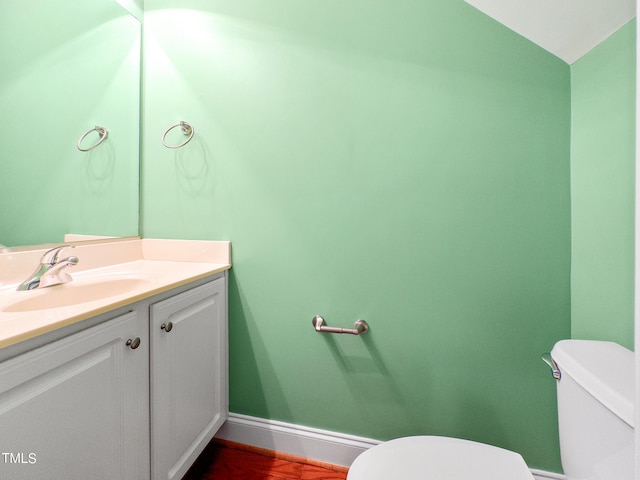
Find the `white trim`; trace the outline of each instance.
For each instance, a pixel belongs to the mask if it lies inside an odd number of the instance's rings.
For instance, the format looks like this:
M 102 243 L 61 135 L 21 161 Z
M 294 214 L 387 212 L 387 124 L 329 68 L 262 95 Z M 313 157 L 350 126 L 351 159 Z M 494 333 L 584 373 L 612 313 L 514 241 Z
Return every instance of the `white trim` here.
M 217 438 L 303 457 L 336 465 L 349 466 L 358 455 L 381 441 L 318 429 L 238 414 L 230 413 L 227 420 L 215 436 Z
M 561 474 L 543 471 L 535 469 L 530 469 L 533 475 L 536 480 L 546 480 L 550 479 L 557 480 L 567 480 L 567 477 Z
M 226 422 L 216 434 L 216 438 L 302 457 L 341 466 L 350 466 L 357 456 L 368 449 L 383 442 L 378 440 L 308 427 L 238 414 L 230 413 Z M 531 471 L 536 480 L 566 480 L 565 476 L 559 474 L 533 469 Z
M 635 362 L 635 411 L 640 413 L 640 22 L 636 22 L 636 106 L 635 119 L 636 128 L 635 137 L 636 141 L 635 164 L 635 253 L 634 278 L 635 280 L 634 297 L 634 340 Z M 640 478 L 640 415 L 637 413 L 634 420 L 634 433 L 635 441 L 634 460 L 635 478 Z M 640 12 L 640 1 L 636 1 L 636 10 Z

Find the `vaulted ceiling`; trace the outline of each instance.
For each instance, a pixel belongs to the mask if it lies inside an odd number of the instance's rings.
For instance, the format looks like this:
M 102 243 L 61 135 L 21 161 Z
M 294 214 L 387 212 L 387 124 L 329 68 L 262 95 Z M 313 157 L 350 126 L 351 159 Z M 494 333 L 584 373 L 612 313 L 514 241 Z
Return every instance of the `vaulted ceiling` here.
M 464 0 L 468 3 L 528 39 L 562 59 L 569 64 L 573 63 L 636 16 L 635 0 Z

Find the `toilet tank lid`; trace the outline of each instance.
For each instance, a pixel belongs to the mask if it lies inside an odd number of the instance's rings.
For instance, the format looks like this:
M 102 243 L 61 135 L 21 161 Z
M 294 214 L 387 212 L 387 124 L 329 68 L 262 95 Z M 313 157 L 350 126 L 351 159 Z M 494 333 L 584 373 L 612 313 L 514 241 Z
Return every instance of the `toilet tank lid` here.
M 596 399 L 632 428 L 634 424 L 634 354 L 629 350 L 613 342 L 583 340 L 563 340 L 556 343 L 552 351 L 551 355 L 563 375 L 568 375 L 572 378 Z

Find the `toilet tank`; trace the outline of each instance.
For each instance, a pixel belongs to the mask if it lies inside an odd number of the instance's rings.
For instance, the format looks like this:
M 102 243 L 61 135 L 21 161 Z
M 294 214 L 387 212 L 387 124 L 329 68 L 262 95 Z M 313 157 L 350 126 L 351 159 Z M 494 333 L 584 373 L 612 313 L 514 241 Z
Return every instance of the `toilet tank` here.
M 611 342 L 579 340 L 563 340 L 554 345 L 551 356 L 560 371 L 561 376 L 557 383 L 558 421 L 562 467 L 566 476 L 569 480 L 634 480 L 634 433 L 633 429 L 634 409 L 634 354 L 622 346 Z

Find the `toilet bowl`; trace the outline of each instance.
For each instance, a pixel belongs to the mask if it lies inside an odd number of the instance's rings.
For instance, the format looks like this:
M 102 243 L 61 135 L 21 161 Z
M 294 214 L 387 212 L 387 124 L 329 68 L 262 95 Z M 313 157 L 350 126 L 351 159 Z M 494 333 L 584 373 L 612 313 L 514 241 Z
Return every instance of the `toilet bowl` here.
M 562 340 L 554 345 L 549 362 L 553 369 L 553 376 L 557 381 L 558 418 L 561 460 L 567 480 L 634 480 L 634 353 L 612 342 L 580 340 Z M 523 459 L 519 454 L 496 447 L 460 439 L 432 436 L 413 436 L 387 441 L 360 454 L 353 463 L 347 475 L 347 480 L 386 480 L 392 478 L 407 480 L 534 480 Z
M 454 438 L 434 436 L 412 436 L 391 440 L 371 448 L 359 455 L 349 469 L 347 480 L 385 480 L 392 479 L 415 480 L 476 480 L 480 479 L 503 480 L 534 480 L 526 464 L 520 455 L 511 451 L 476 442 Z

